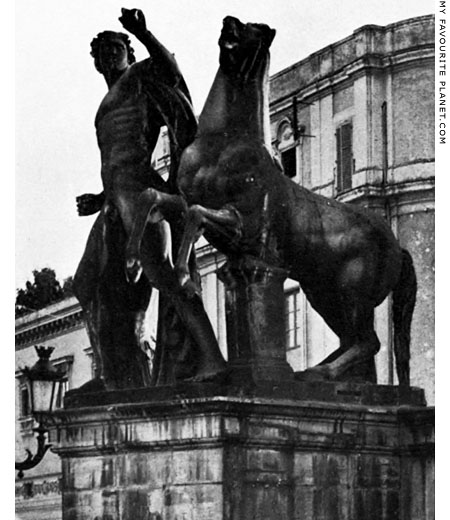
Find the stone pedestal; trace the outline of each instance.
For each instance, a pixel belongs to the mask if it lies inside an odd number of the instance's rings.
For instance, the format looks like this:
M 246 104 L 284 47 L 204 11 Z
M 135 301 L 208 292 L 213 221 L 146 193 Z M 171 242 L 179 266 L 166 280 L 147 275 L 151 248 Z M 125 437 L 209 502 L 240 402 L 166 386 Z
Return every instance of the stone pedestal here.
M 409 404 L 398 404 L 409 399 L 397 392 L 397 405 L 363 404 L 354 384 L 346 395 L 342 384 L 340 390 L 345 403 L 292 399 L 264 396 L 264 391 L 245 397 L 211 390 L 211 395 L 201 395 L 200 386 L 166 389 L 166 395 L 147 389 L 122 395 L 122 404 L 105 404 L 110 400 L 118 400 L 118 395 L 109 398 L 105 392 L 101 406 L 82 406 L 81 400 L 56 414 L 51 440 L 62 461 L 63 520 L 334 520 L 431 520 L 433 516 L 433 410 L 416 404 L 413 391 Z M 295 383 L 291 386 L 302 385 L 306 395 L 308 383 Z M 376 402 L 377 388 L 374 384 L 372 394 Z M 390 394 L 381 392 L 377 401 Z M 130 402 L 134 395 L 140 402 Z
M 283 283 L 287 273 L 254 259 L 246 259 L 237 264 L 227 264 L 219 273 L 226 286 L 228 358 L 229 372 L 215 382 L 190 383 L 97 393 L 69 392 L 65 399 L 65 409 L 56 413 L 51 440 L 62 461 L 63 520 L 433 520 L 433 438 L 434 410 L 426 407 L 422 390 L 411 388 L 352 383 L 310 382 L 295 376 L 286 359 L 285 344 Z
M 293 380 L 293 371 L 286 359 L 286 345 L 284 313 L 285 299 L 283 284 L 287 276 L 287 271 L 269 266 L 263 262 L 253 258 L 248 257 L 238 263 L 226 263 L 218 272 L 219 277 L 225 285 L 226 295 L 226 310 L 228 361 L 232 380 L 241 382 L 274 381 Z

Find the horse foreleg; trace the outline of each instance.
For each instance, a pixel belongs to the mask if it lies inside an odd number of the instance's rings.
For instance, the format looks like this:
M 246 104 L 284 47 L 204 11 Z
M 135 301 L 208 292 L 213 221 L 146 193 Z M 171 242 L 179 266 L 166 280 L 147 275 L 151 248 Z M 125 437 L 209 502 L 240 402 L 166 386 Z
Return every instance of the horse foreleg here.
M 142 263 L 140 259 L 140 249 L 146 226 L 149 223 L 157 223 L 164 219 L 170 220 L 175 215 L 179 215 L 185 210 L 186 206 L 184 200 L 178 195 L 170 195 L 151 188 L 142 192 L 137 201 L 134 216 L 132 228 L 128 241 L 126 249 L 126 275 L 129 282 L 136 283 L 139 279 L 143 270 Z
M 229 238 L 231 237 L 235 239 L 239 237 L 241 233 L 241 220 L 235 210 L 226 208 L 218 210 L 209 209 L 199 205 L 193 205 L 186 211 L 186 217 L 185 228 L 175 264 L 175 268 L 181 287 L 191 282 L 188 261 L 195 243 L 202 235 L 205 230 L 209 230 L 225 236 Z

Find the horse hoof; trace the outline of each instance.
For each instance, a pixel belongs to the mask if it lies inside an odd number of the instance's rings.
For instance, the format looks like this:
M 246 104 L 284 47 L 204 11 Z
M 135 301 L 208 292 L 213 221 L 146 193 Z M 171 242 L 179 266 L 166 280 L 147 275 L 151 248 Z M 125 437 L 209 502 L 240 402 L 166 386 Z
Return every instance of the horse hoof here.
M 136 284 L 139 280 L 143 271 L 141 263 L 137 258 L 132 257 L 127 259 L 126 264 L 126 278 L 128 282 L 132 284 Z
M 175 266 L 175 270 L 179 285 L 184 288 L 185 287 L 191 283 L 193 283 L 190 277 L 190 273 L 186 270 Z
M 301 381 L 312 381 L 310 382 L 319 381 L 327 381 L 331 380 L 329 372 L 328 367 L 322 366 L 315 366 L 317 367 L 312 367 L 303 371 L 295 373 L 295 379 Z

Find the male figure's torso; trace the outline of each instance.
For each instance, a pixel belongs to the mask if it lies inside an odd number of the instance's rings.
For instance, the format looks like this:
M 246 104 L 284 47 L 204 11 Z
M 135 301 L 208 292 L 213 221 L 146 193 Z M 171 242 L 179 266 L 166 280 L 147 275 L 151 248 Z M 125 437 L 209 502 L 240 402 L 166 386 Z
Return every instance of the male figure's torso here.
M 151 60 L 147 59 L 131 66 L 116 82 L 110 89 L 101 103 L 97 113 L 95 121 L 98 143 L 101 154 L 101 173 L 106 199 L 114 199 L 117 192 L 124 190 L 128 191 L 139 192 L 151 185 L 151 156 L 158 139 L 160 128 L 164 124 L 157 110 L 149 101 L 147 93 L 154 76 L 151 66 Z

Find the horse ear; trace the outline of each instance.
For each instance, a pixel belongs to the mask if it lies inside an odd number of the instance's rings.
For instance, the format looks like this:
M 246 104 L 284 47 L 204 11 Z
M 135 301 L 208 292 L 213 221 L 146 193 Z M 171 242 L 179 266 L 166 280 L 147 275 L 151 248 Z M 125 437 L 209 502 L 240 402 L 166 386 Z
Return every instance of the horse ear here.
M 269 31 L 267 43 L 268 43 L 268 47 L 270 46 L 276 34 L 276 30 L 274 29 L 270 29 Z

